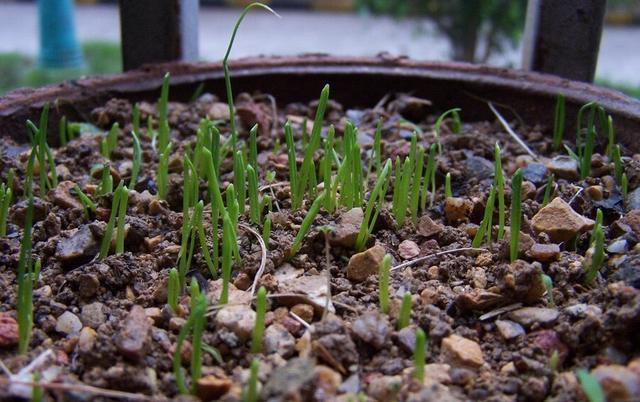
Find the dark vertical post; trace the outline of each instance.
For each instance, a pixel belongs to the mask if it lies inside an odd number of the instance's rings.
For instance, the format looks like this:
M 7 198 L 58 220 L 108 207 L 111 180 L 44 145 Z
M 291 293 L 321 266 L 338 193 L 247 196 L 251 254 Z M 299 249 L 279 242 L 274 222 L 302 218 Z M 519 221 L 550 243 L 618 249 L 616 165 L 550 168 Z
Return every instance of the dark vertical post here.
M 524 39 L 523 58 L 523 69 L 548 73 L 575 80 L 589 82 L 593 81 L 596 67 L 605 11 L 606 0 L 529 0 L 528 5 Z
M 198 56 L 198 16 L 199 0 L 119 0 L 123 65 L 124 70 L 133 69 L 149 63 L 182 60 L 196 60 Z

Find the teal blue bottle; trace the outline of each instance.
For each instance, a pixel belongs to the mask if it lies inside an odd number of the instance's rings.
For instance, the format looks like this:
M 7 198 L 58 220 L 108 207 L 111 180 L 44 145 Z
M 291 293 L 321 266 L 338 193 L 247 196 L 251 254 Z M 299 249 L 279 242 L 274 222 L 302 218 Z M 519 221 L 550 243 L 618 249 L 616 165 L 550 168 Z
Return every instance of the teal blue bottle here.
M 74 7 L 73 0 L 38 0 L 40 37 L 40 44 L 39 65 L 44 68 L 80 68 L 84 65 L 82 52 L 78 41 L 76 35 L 74 16 Z

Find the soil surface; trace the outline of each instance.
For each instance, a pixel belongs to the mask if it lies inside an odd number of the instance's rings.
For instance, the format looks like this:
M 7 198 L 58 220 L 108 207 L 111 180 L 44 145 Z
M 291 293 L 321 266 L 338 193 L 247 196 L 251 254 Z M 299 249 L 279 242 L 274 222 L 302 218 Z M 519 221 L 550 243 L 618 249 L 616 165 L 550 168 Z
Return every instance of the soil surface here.
M 291 209 L 287 155 L 282 126 L 291 120 L 301 163 L 303 152 L 302 125 L 311 126 L 317 103 L 277 105 L 277 100 L 265 94 L 240 94 L 236 100 L 240 138 L 246 142 L 249 128 L 258 122 L 258 172 L 263 194 L 274 197 L 271 236 L 259 283 L 270 292 L 263 354 L 250 354 L 250 340 L 255 316 L 250 289 L 262 259 L 259 240 L 246 226 L 263 231 L 242 215 L 238 238 L 242 262 L 233 266 L 230 304 L 217 306 L 222 281 L 213 280 L 198 246 L 189 270 L 208 297 L 209 307 L 203 341 L 212 353 L 205 352 L 197 396 L 179 396 L 171 364 L 177 336 L 190 311 L 189 291 L 183 293 L 177 313 L 166 305 L 168 274 L 179 256 L 182 221 L 182 155 L 195 145 L 197 127 L 202 117 L 217 120 L 223 137 L 229 134 L 229 111 L 222 99 L 206 93 L 192 103 L 169 103 L 172 149 L 167 200 L 157 200 L 155 175 L 158 157 L 145 123 L 141 129 L 142 169 L 130 196 L 126 219 L 125 253 L 96 259 L 110 210 L 112 195 L 96 196 L 100 176 L 90 172 L 97 164 L 110 163 L 114 184 L 130 180 L 132 163 L 131 103 L 115 98 L 93 112 L 91 122 L 100 132 L 85 132 L 54 152 L 60 184 L 44 195 L 35 180 L 34 255 L 42 261 L 42 270 L 34 292 L 34 327 L 28 354 L 17 355 L 16 276 L 26 203 L 22 189 L 29 147 L 5 138 L 0 144 L 0 170 L 3 183 L 12 167 L 16 173 L 14 204 L 11 208 L 7 236 L 0 238 L 0 340 L 0 358 L 13 374 L 41 355 L 46 359 L 37 369 L 47 382 L 72 385 L 70 390 L 46 389 L 45 401 L 124 400 L 115 394 L 97 395 L 79 387 L 85 385 L 137 394 L 143 400 L 241 400 L 253 358 L 260 360 L 260 399 L 267 401 L 454 401 L 458 400 L 523 401 L 565 401 L 586 400 L 574 371 L 586 368 L 602 385 L 609 400 L 637 400 L 640 390 L 640 244 L 640 155 L 624 154 L 624 168 L 630 183 L 626 201 L 614 181 L 614 163 L 605 156 L 606 140 L 601 136 L 592 159 L 591 176 L 580 181 L 576 162 L 552 151 L 549 128 L 523 122 L 505 110 L 513 128 L 537 157 L 532 157 L 496 122 L 463 122 L 459 135 L 448 118 L 441 129 L 442 152 L 437 158 L 436 193 L 414 223 L 410 218 L 399 228 L 391 211 L 394 176 L 366 249 L 358 254 L 352 246 L 362 221 L 362 208 L 339 208 L 333 215 L 321 209 L 296 256 L 286 258 L 312 199 L 299 210 Z M 356 125 L 363 158 L 363 172 L 367 174 L 376 124 L 382 118 L 383 159 L 408 156 L 413 131 L 426 149 L 435 141 L 434 124 L 441 110 L 427 100 L 401 94 L 391 94 L 369 109 L 346 110 L 337 102 L 329 101 L 323 131 L 333 124 L 340 139 L 348 119 Z M 483 243 L 481 250 L 468 250 L 483 216 L 490 187 L 494 180 L 494 143 L 500 143 L 506 183 L 507 227 L 510 221 L 511 177 L 518 167 L 524 171 L 519 259 L 509 264 L 508 234 L 498 242 L 496 224 L 490 245 Z M 592 286 L 585 285 L 585 266 L 590 262 L 589 240 L 598 207 L 603 213 L 606 259 Z M 394 267 L 415 259 L 419 261 L 390 272 L 391 313 L 379 313 L 378 265 L 385 254 L 391 254 Z M 420 327 L 427 333 L 425 381 L 414 380 L 415 330 Z M 100 140 L 115 121 L 120 125 L 118 144 L 109 161 L 100 154 Z M 413 295 L 410 325 L 397 330 L 400 303 L 406 291 Z M 98 204 L 97 212 L 86 215 L 72 188 L 76 183 Z M 233 182 L 232 160 L 221 161 L 221 188 Z M 141 121 L 157 120 L 156 104 L 141 102 Z M 556 176 L 550 204 L 541 206 L 549 174 Z M 183 368 L 189 380 L 190 346 L 183 348 Z M 0 388 L 1 400 L 16 399 L 17 389 Z M 365 181 L 365 194 L 372 190 L 377 172 L 373 168 Z M 444 198 L 445 174 L 451 175 L 453 197 Z M 550 295 L 541 279 L 544 272 L 554 282 Z M 210 221 L 204 223 L 209 242 L 213 233 Z M 267 172 L 275 172 L 275 179 L 267 182 Z

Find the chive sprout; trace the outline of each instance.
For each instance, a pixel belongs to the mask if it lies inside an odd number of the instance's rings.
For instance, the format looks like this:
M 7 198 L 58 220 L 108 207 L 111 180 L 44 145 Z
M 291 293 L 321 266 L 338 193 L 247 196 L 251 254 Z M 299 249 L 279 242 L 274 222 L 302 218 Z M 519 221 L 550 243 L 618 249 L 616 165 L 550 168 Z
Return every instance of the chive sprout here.
M 251 349 L 251 353 L 260 353 L 262 349 L 263 337 L 265 329 L 265 319 L 267 300 L 267 291 L 262 285 L 257 292 L 256 301 L 256 314 L 255 323 L 252 335 Z
M 505 231 L 506 212 L 505 199 L 505 190 L 504 192 L 505 184 L 504 175 L 502 167 L 501 150 L 497 141 L 494 148 L 494 164 L 495 168 L 494 173 L 494 184 L 497 191 L 498 205 L 498 227 L 497 240 L 500 241 L 503 239 Z
M 164 154 L 169 144 L 169 138 L 170 130 L 168 120 L 168 103 L 170 79 L 170 75 L 167 71 L 163 78 L 160 97 L 158 101 L 158 130 L 157 135 L 158 147 Z
M 181 287 L 180 285 L 179 276 L 178 270 L 174 267 L 169 272 L 167 294 L 167 304 L 171 307 L 174 312 L 177 312 L 179 296 Z
M 384 185 L 387 181 L 387 178 L 391 169 L 391 161 L 387 160 L 383 169 L 379 174 L 366 206 L 362 223 L 355 244 L 355 250 L 362 250 L 372 231 L 376 221 L 377 213 L 372 217 L 374 207 L 377 200 L 383 200 L 386 194 L 386 186 Z
M 555 308 L 555 304 L 553 294 L 553 282 L 550 276 L 546 275 L 547 274 L 542 273 L 541 278 L 547 294 L 547 301 L 549 306 L 553 308 Z
M 554 189 L 555 185 L 555 175 L 551 174 L 548 178 L 546 183 L 545 190 L 542 203 L 542 207 L 546 206 L 550 201 L 553 194 Z
M 258 402 L 258 373 L 260 364 L 258 360 L 254 359 L 251 363 L 249 377 L 247 387 L 243 394 L 243 402 Z
M 142 152 L 139 138 L 136 131 L 132 131 L 133 145 L 133 159 L 132 164 L 131 177 L 129 187 L 134 189 L 137 182 L 139 173 L 141 168 L 142 158 Z
M 136 133 L 140 133 L 140 108 L 138 103 L 135 103 L 132 110 L 132 131 Z
M 461 124 L 459 112 L 462 110 L 459 108 L 453 108 L 446 111 L 440 115 L 437 119 L 435 123 L 434 128 L 435 137 L 438 149 L 438 155 L 442 152 L 441 142 L 440 140 L 441 126 L 443 122 L 446 117 L 451 116 L 453 121 L 452 130 L 455 134 L 459 134 L 461 131 Z
M 315 199 L 308 211 L 303 221 L 291 247 L 290 253 L 290 257 L 292 257 L 300 250 L 304 236 L 308 233 L 315 218 L 318 213 L 323 202 L 323 198 L 327 195 L 323 192 Z
M 7 221 L 9 213 L 9 209 L 12 197 L 12 190 L 9 186 L 4 183 L 0 184 L 0 236 L 6 236 L 7 230 Z
M 223 67 L 227 100 L 230 116 L 230 126 L 231 140 L 234 153 L 237 149 L 237 132 L 236 128 L 234 102 L 229 69 L 228 60 L 237 32 L 241 23 L 251 8 L 259 7 L 264 9 L 279 17 L 279 16 L 276 12 L 266 5 L 258 2 L 254 2 L 245 7 L 238 18 L 234 26 L 227 48 L 225 55 L 222 62 Z
M 173 356 L 173 369 L 177 387 L 181 394 L 188 394 L 189 390 L 186 385 L 182 369 L 182 347 L 186 339 L 190 332 L 192 333 L 191 346 L 191 371 L 192 387 L 191 392 L 195 394 L 198 379 L 201 377 L 202 355 L 202 334 L 204 329 L 205 317 L 207 306 L 206 296 L 201 294 L 198 298 L 193 309 L 186 322 L 179 331 Z
M 585 282 L 587 285 L 591 285 L 595 279 L 604 261 L 604 234 L 601 223 L 594 226 L 592 237 L 593 237 L 593 244 L 591 250 L 591 259 L 585 259 L 584 271 L 585 269 Z
M 248 186 L 249 204 L 250 218 L 253 224 L 259 224 L 261 219 L 261 211 L 260 207 L 259 198 L 258 180 L 256 172 L 252 165 L 248 165 L 246 171 L 248 179 Z
M 421 328 L 417 328 L 415 334 L 415 340 L 414 363 L 415 370 L 414 373 L 414 378 L 421 383 L 423 383 L 425 378 L 426 349 L 426 334 Z
M 68 137 L 68 126 L 66 116 L 62 116 L 59 121 L 58 123 L 59 141 L 61 146 L 65 146 L 68 142 L 69 138 Z
M 600 383 L 586 370 L 581 368 L 576 370 L 576 375 L 580 383 L 582 389 L 589 402 L 606 402 L 605 394 Z
M 611 159 L 613 159 L 614 155 L 613 153 L 616 146 L 615 141 L 615 132 L 613 123 L 613 119 L 611 115 L 608 115 L 606 119 L 606 130 L 608 142 L 606 147 L 605 154 Z
M 310 139 L 305 151 L 303 160 L 299 175 L 299 179 L 296 184 L 296 188 L 291 187 L 295 195 L 292 199 L 292 207 L 296 209 L 300 208 L 302 204 L 302 200 L 306 189 L 310 185 L 312 173 L 315 169 L 313 162 L 313 155 L 320 145 L 322 124 L 330 91 L 328 84 L 322 89 L 316 112 Z
M 411 212 L 412 221 L 414 225 L 417 225 L 420 193 L 421 185 L 422 175 L 424 168 L 424 163 L 425 151 L 423 147 L 419 146 L 416 151 L 415 164 L 412 176 L 410 203 L 409 207 Z
M 559 151 L 561 147 L 564 135 L 565 125 L 565 105 L 566 103 L 564 95 L 558 95 L 556 99 L 554 120 L 553 139 L 553 148 L 557 151 Z
M 111 157 L 111 153 L 116 149 L 117 145 L 118 136 L 119 128 L 119 123 L 115 122 L 109 131 L 106 136 L 101 142 L 100 147 L 101 145 L 101 152 L 104 157 L 108 159 Z
M 472 247 L 476 248 L 480 247 L 486 234 L 487 244 L 491 245 L 492 225 L 492 220 L 495 201 L 496 190 L 494 186 L 491 186 L 487 200 L 484 213 L 483 219 L 480 225 L 477 230 L 476 234 L 472 242 Z
M 267 216 L 264 222 L 263 227 L 262 237 L 264 242 L 267 249 L 269 248 L 269 242 L 271 234 L 272 221 L 270 217 L 268 216 Z
M 389 283 L 390 279 L 391 257 L 389 254 L 386 254 L 382 260 L 379 266 L 379 301 L 380 311 L 385 314 L 388 314 L 390 309 L 389 302 Z
M 127 188 L 126 188 L 121 181 L 114 193 L 110 215 L 101 245 L 98 259 L 104 259 L 108 254 L 110 247 L 114 228 L 116 228 L 116 253 L 119 254 L 124 251 L 124 218 L 126 214 L 128 194 Z
M 434 206 L 433 205 L 435 194 L 435 176 L 437 169 L 437 164 L 436 155 L 437 147 L 435 143 L 430 146 L 426 171 L 425 172 L 421 197 L 421 209 L 424 210 L 426 209 L 427 194 L 430 186 L 431 191 L 430 202 L 430 206 Z
M 85 215 L 87 218 L 90 216 L 90 212 L 94 212 L 94 214 L 96 210 L 96 206 L 95 204 L 80 188 L 76 183 L 73 189 L 74 191 L 78 196 L 78 197 L 84 208 Z
M 519 238 L 522 215 L 521 206 L 521 191 L 523 176 L 522 170 L 518 169 L 515 173 L 512 178 L 511 207 L 511 212 L 510 219 L 511 217 L 510 236 L 510 261 L 513 262 L 518 258 L 519 244 Z
M 411 314 L 412 301 L 412 297 L 411 293 L 407 292 L 403 295 L 401 306 L 397 323 L 397 329 L 400 330 L 408 326 L 410 322 Z
M 327 138 L 325 139 L 324 148 L 324 153 L 322 161 L 322 175 L 325 192 L 328 196 L 324 200 L 324 206 L 327 211 L 331 213 L 335 210 L 336 202 L 334 197 L 332 196 L 334 193 L 332 189 L 332 167 L 334 147 L 334 143 L 335 129 L 333 125 L 331 125 L 328 130 Z
M 622 173 L 621 182 L 621 190 L 623 201 L 626 202 L 628 194 L 628 178 L 626 174 L 627 173 Z
M 113 178 L 111 174 L 110 166 L 107 164 L 102 165 L 102 173 L 101 180 L 100 184 L 98 188 L 98 194 L 103 195 L 108 194 L 113 192 Z
M 403 227 L 406 216 L 408 200 L 408 194 L 411 172 L 410 160 L 407 156 L 405 159 L 400 170 L 399 159 L 396 162 L 396 184 L 394 188 L 394 193 L 392 211 L 399 227 Z
M 447 172 L 446 176 L 445 177 L 445 198 L 448 198 L 453 196 L 452 192 L 451 183 L 451 177 L 450 172 Z
M 158 191 L 157 195 L 160 200 L 165 200 L 167 195 L 168 189 L 168 164 L 169 158 L 171 151 L 172 145 L 169 143 L 163 148 L 159 157 L 158 169 L 156 177 L 156 182 Z
M 20 354 L 26 353 L 28 349 L 33 323 L 33 272 L 37 270 L 33 268 L 32 245 L 32 231 L 34 204 L 32 183 L 33 179 L 33 168 L 36 151 L 34 146 L 31 152 L 27 167 L 25 188 L 28 205 L 25 217 L 23 232 L 20 248 L 17 277 L 18 282 L 17 307 L 18 335 L 18 349 Z
M 249 136 L 249 154 L 248 163 L 256 169 L 258 168 L 257 151 L 257 137 L 258 125 L 256 124 L 250 129 Z
M 234 230 L 228 213 L 224 210 L 223 215 L 223 231 L 222 254 L 222 273 L 223 285 L 220 297 L 219 304 L 225 304 L 228 302 L 229 286 L 231 275 L 231 271 L 233 248 L 233 244 L 234 240 L 232 231 Z

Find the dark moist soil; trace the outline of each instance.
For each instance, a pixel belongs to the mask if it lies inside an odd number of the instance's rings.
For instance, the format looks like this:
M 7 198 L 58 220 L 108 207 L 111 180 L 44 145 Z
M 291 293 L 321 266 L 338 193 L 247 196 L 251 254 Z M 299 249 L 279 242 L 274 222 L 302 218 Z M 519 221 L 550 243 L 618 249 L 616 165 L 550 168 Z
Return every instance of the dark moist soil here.
M 264 354 L 252 355 L 249 350 L 253 313 L 249 289 L 262 258 L 257 237 L 245 230 L 238 231 L 242 264 L 234 265 L 231 307 L 216 307 L 221 283 L 212 279 L 198 249 L 189 272 L 206 290 L 211 308 L 202 342 L 220 352 L 222 363 L 206 352 L 197 394 L 204 400 L 240 401 L 252 358 L 260 360 L 261 399 L 270 401 L 389 400 L 434 401 L 465 400 L 585 401 L 574 370 L 588 368 L 604 385 L 610 400 L 631 400 L 640 396 L 640 245 L 640 193 L 632 191 L 640 182 L 640 154 L 624 157 L 630 194 L 625 205 L 613 180 L 613 163 L 603 155 L 605 143 L 597 145 L 591 177 L 577 181 L 574 168 L 564 169 L 552 160 L 549 127 L 520 125 L 514 116 L 512 126 L 535 153 L 546 156 L 535 162 L 496 122 L 463 123 L 461 134 L 452 134 L 450 121 L 444 121 L 437 175 L 438 187 L 433 206 L 420 213 L 418 222 L 398 227 L 390 211 L 392 188 L 369 241 L 366 263 L 348 268 L 359 211 L 320 212 L 297 255 L 285 260 L 310 201 L 299 211 L 290 210 L 287 161 L 283 128 L 286 119 L 292 121 L 301 157 L 301 124 L 311 124 L 317 102 L 277 105 L 271 96 L 242 94 L 237 99 L 240 137 L 246 140 L 249 127 L 258 122 L 259 173 L 262 186 L 268 171 L 277 172 L 273 189 L 279 209 L 271 214 L 273 225 L 265 270 L 259 281 L 270 293 Z M 102 134 L 86 133 L 54 151 L 60 186 L 46 195 L 35 189 L 34 253 L 42 262 L 42 272 L 34 293 L 34 325 L 29 352 L 21 357 L 16 351 L 16 273 L 25 208 L 22 187 L 29 147 L 5 138 L 0 145 L 2 181 L 13 167 L 17 174 L 15 203 L 11 210 L 8 235 L 0 239 L 0 311 L 0 358 L 14 374 L 46 350 L 54 353 L 39 369 L 48 381 L 145 394 L 149 400 L 179 399 L 171 364 L 177 333 L 188 315 L 190 299 L 186 291 L 175 314 L 166 305 L 168 271 L 177 263 L 182 219 L 182 155 L 195 144 L 195 133 L 201 118 L 219 119 L 222 135 L 228 134 L 228 108 L 218 97 L 207 93 L 192 103 L 169 103 L 172 144 L 168 200 L 155 199 L 157 157 L 145 127 L 141 131 L 143 167 L 129 199 L 125 253 L 96 260 L 112 197 L 94 195 L 99 179 L 88 174 L 93 166 L 107 162 L 98 151 Z M 488 190 L 493 180 L 493 149 L 499 141 L 507 183 L 506 206 L 510 205 L 510 177 L 519 166 L 525 169 L 522 209 L 521 259 L 509 265 L 505 243 L 496 241 L 484 251 L 457 251 L 422 261 L 391 273 L 391 311 L 388 316 L 378 313 L 377 263 L 385 252 L 393 256 L 393 265 L 433 253 L 469 247 L 484 211 Z M 335 124 L 337 137 L 342 136 L 347 118 L 359 127 L 358 137 L 367 166 L 377 120 L 383 117 L 383 159 L 408 155 L 412 131 L 419 131 L 419 143 L 427 149 L 434 140 L 433 128 L 439 109 L 427 101 L 398 93 L 369 109 L 346 110 L 338 102 L 329 102 L 324 127 Z M 544 187 L 551 169 L 557 174 L 555 194 L 584 218 L 595 219 L 597 207 L 604 212 L 605 247 L 610 247 L 594 286 L 585 286 L 583 264 L 591 231 L 582 226 L 569 241 L 558 241 L 551 229 L 535 230 L 532 220 L 541 208 Z M 111 160 L 113 180 L 129 182 L 132 154 L 130 102 L 115 98 L 93 112 L 92 123 L 106 131 L 115 121 L 123 128 Z M 426 378 L 422 385 L 413 379 L 415 330 L 418 326 L 428 334 Z M 414 295 L 410 327 L 396 331 L 399 303 L 405 291 Z M 59 401 L 110 400 L 114 397 L 49 390 L 46 398 Z M 88 219 L 70 189 L 75 182 L 100 206 Z M 554 282 L 552 306 L 541 282 L 540 273 L 547 273 Z M 233 181 L 230 159 L 222 162 L 221 187 Z M 157 117 L 155 104 L 141 103 L 141 121 Z M 331 282 L 330 312 L 323 319 L 327 272 Z M 451 173 L 454 199 L 444 200 L 445 173 Z M 191 346 L 187 343 L 182 356 L 187 380 Z M 549 365 L 555 351 L 559 360 L 555 372 Z M 334 232 L 325 242 L 324 226 L 333 227 Z M 1 400 L 11 400 L 11 392 L 4 386 Z M 366 188 L 373 189 L 374 172 Z M 240 222 L 251 226 L 246 215 Z

